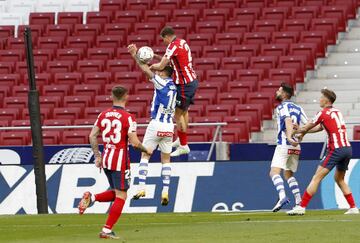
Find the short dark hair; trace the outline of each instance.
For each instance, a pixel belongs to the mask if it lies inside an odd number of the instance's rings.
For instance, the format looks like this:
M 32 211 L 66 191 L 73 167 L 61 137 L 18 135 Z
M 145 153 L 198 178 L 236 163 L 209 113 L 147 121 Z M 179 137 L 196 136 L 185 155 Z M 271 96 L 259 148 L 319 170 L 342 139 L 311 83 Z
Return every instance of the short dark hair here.
M 175 35 L 175 33 L 174 29 L 170 26 L 166 26 L 161 30 L 160 35 L 160 36 L 164 38 L 164 37 L 169 36 Z
M 287 83 L 283 82 L 282 84 L 281 82 L 281 86 L 284 92 L 288 94 L 288 98 L 291 98 L 294 94 L 294 90 L 292 86 L 293 85 L 291 85 Z
M 165 71 L 168 77 L 171 77 L 173 73 L 174 70 L 173 69 L 171 66 L 167 65 L 168 66 L 164 66 L 166 67 L 161 71 Z
M 112 89 L 112 94 L 114 98 L 118 100 L 122 100 L 124 96 L 128 93 L 128 91 L 125 87 L 118 85 L 119 86 L 114 86 Z
M 321 90 L 321 92 L 332 104 L 334 103 L 336 99 L 336 95 L 335 92 L 326 88 L 325 88 Z

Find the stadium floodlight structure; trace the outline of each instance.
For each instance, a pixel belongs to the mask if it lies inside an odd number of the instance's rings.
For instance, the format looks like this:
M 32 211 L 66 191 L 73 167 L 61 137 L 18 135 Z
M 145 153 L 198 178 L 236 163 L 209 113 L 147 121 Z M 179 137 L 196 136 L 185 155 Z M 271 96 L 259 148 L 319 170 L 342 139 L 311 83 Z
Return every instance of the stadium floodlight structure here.
M 25 44 L 26 58 L 28 70 L 29 90 L 28 99 L 31 130 L 32 135 L 33 147 L 33 154 L 34 168 L 36 189 L 37 203 L 37 209 L 39 214 L 48 214 L 48 203 L 47 196 L 46 179 L 44 157 L 42 134 L 41 120 L 40 115 L 39 92 L 36 88 L 35 72 L 34 67 L 34 59 L 33 55 L 32 42 L 31 31 L 30 27 L 26 27 L 24 32 Z

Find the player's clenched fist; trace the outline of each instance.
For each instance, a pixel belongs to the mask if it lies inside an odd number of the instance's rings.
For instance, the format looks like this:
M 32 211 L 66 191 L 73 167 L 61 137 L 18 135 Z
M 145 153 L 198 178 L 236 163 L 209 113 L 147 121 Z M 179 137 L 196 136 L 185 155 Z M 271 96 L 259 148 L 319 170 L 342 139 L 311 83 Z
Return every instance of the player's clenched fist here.
M 97 168 L 101 168 L 102 166 L 102 157 L 100 156 L 96 156 L 95 159 L 95 165 Z
M 133 56 L 135 56 L 137 52 L 137 48 L 135 44 L 130 44 L 128 47 L 128 49 L 129 53 Z

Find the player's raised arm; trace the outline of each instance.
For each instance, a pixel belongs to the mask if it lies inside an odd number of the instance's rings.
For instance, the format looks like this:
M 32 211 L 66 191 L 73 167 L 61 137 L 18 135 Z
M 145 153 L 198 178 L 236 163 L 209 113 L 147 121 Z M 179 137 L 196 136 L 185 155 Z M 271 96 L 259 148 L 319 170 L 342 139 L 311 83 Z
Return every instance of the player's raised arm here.
M 158 63 L 156 63 L 150 66 L 150 69 L 155 70 L 159 70 L 159 71 L 164 69 L 169 63 L 170 62 L 170 58 L 169 60 L 165 55 L 162 57 L 158 55 L 156 56 L 161 57 L 161 61 Z
M 145 74 L 149 79 L 152 79 L 155 75 L 150 69 L 148 65 L 147 64 L 142 62 L 137 56 L 137 49 L 136 45 L 132 44 L 131 43 L 128 47 L 128 50 L 131 55 L 136 62 L 139 67 Z
M 92 150 L 94 154 L 95 159 L 95 163 L 96 167 L 101 167 L 101 154 L 99 150 L 98 144 L 97 137 L 98 136 L 100 132 L 100 128 L 99 127 L 95 125 L 92 129 L 90 134 L 89 137 L 89 141 L 91 145 Z

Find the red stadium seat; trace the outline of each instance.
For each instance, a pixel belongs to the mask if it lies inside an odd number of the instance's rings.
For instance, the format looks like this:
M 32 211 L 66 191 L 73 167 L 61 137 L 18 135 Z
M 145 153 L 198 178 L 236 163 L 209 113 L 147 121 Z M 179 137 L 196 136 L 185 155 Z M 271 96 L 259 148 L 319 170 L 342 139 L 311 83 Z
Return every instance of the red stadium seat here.
M 152 35 L 159 34 L 160 32 L 160 28 L 162 27 L 162 23 L 158 22 L 154 22 L 156 23 L 135 23 L 134 26 L 134 32 L 138 34 L 148 34 Z
M 4 131 L 6 132 L 1 132 L 0 137 L 1 144 L 6 146 L 11 146 L 28 145 L 30 140 L 29 135 L 29 131 Z
M 114 76 L 114 81 L 115 83 L 124 84 L 124 83 L 129 84 L 139 83 L 143 80 L 145 80 L 145 78 L 143 78 L 143 74 L 140 72 L 116 72 Z
M 73 131 L 69 130 L 71 131 L 63 131 L 62 134 L 61 140 L 62 144 L 87 144 L 89 143 L 89 139 L 88 139 L 90 131 L 88 130 L 79 130 Z
M 189 142 L 205 142 L 209 141 L 210 135 L 210 128 L 190 128 L 189 130 L 188 128 L 187 134 Z
M 263 81 L 259 81 L 258 86 L 258 90 L 261 92 L 271 92 L 275 93 L 276 90 L 279 89 L 280 86 L 283 81 L 275 80 L 261 80 Z
M 92 105 L 92 96 L 83 96 L 85 95 L 80 96 L 76 95 L 78 96 L 65 96 L 64 99 L 64 107 L 79 107 L 83 108 L 88 107 Z
M 147 83 L 143 83 L 135 84 L 135 94 L 138 95 L 148 95 L 149 99 L 151 99 L 150 97 L 153 95 L 154 91 L 154 85 L 152 83 L 148 82 Z
M 154 42 L 154 34 L 134 34 L 136 35 L 132 35 L 128 36 L 128 43 L 132 43 L 137 45 L 138 47 L 145 46 L 152 46 Z
M 14 63 L 12 62 L 0 62 L 0 73 L 3 74 L 9 74 L 13 72 L 14 68 Z
M 197 58 L 199 59 L 195 59 L 193 63 L 195 68 L 197 69 L 204 70 L 217 69 L 219 65 L 220 61 L 218 58 Z
M 326 1 L 327 0 L 307 0 L 302 3 L 306 6 L 322 6 L 327 4 Z
M 209 81 L 215 81 L 228 82 L 232 80 L 234 75 L 234 71 L 232 70 L 208 70 L 206 73 L 206 80 Z
M 200 10 L 202 9 L 209 8 L 211 4 L 209 1 L 205 0 L 187 0 L 185 1 L 185 5 L 187 8 L 194 9 L 200 9 Z
M 5 97 L 3 103 L 3 107 L 6 108 L 24 108 L 28 107 L 28 97 Z
M 13 37 L 14 35 L 15 30 L 15 26 L 11 25 L 7 25 L 9 26 L 0 26 L 0 38 L 4 38 Z
M 224 57 L 223 59 L 222 57 L 221 67 L 224 69 L 234 70 L 239 69 L 245 69 L 248 67 L 249 59 L 246 57 Z
M 130 9 L 143 10 L 151 9 L 152 1 L 144 0 L 127 0 L 127 2 L 126 9 Z
M 48 25 L 46 26 L 46 30 L 45 32 L 47 36 L 56 36 L 63 37 L 70 36 L 73 30 L 73 26 L 70 24 L 59 24 L 55 25 Z
M 256 83 L 257 82 L 251 81 L 232 81 L 227 84 L 228 86 L 228 91 L 233 93 L 234 92 L 244 93 L 251 92 L 255 89 Z
M 76 61 L 83 59 L 84 55 L 84 50 L 81 48 L 67 48 L 65 49 L 57 49 L 56 52 L 56 56 L 57 60 L 61 60 Z
M 154 23 L 165 23 L 170 20 L 171 12 L 171 10 L 165 9 L 157 9 L 155 10 L 146 10 L 144 16 L 144 18 L 145 22 Z
M 327 42 L 329 45 L 334 44 L 336 44 L 336 35 L 338 31 L 338 19 L 330 18 L 319 18 L 317 19 L 312 19 L 311 24 L 311 30 L 318 30 L 327 31 L 328 35 Z
M 144 107 L 140 106 L 127 106 L 126 109 L 126 111 L 130 113 L 135 117 L 143 117 L 147 115 L 147 114 L 145 115 L 144 111 Z
M 269 78 L 273 80 L 281 80 L 291 84 L 295 85 L 296 81 L 296 69 L 292 68 L 278 68 L 276 69 L 270 69 L 269 72 Z
M 209 93 L 205 93 L 201 92 L 203 93 L 199 93 L 195 95 L 196 104 L 205 105 L 210 105 L 214 103 L 215 97 L 214 98 L 213 94 Z
M 211 123 L 222 122 L 223 120 L 222 116 L 213 116 L 209 117 L 193 117 L 193 122 L 198 123 Z
M 20 38 L 8 37 L 7 40 L 6 47 L 9 49 L 24 49 L 25 47 L 25 45 L 24 38 Z
M 83 119 L 78 119 L 74 120 L 74 125 L 94 125 L 95 121 L 95 119 L 85 118 Z M 109 108 L 112 106 L 107 107 Z
M 211 45 L 213 42 L 213 34 L 211 33 L 200 33 L 198 34 L 189 34 L 187 35 L 187 39 L 190 45 L 193 46 L 198 46 Z
M 261 50 L 260 54 L 264 56 L 282 56 L 287 55 L 288 51 L 288 44 L 284 44 L 280 43 L 281 44 L 265 44 L 261 45 Z
M 111 12 L 105 11 L 101 11 L 99 12 L 87 12 L 86 17 L 86 23 L 89 24 L 102 24 L 111 23 L 113 18 L 113 16 Z
M 86 107 L 84 111 L 84 117 L 88 118 L 89 119 L 93 119 L 95 121 L 101 112 L 104 110 L 103 107 Z
M 44 131 L 42 132 L 42 136 L 43 144 L 46 145 L 58 145 L 60 141 L 60 136 L 61 132 L 59 131 Z
M 38 73 L 40 74 L 35 74 L 35 77 L 37 85 L 38 85 L 42 86 L 50 83 L 51 81 L 52 83 L 52 75 L 49 73 Z M 27 74 L 26 76 L 25 74 L 25 83 L 27 84 L 29 83 L 28 78 Z
M 94 37 L 100 34 L 101 32 L 101 25 L 99 24 L 75 24 L 74 29 L 74 33 L 79 36 L 90 36 Z
M 126 47 L 121 47 L 116 49 L 116 57 L 119 59 L 132 59 L 132 58 L 129 52 L 128 53 L 128 48 Z M 153 49 L 154 53 L 156 53 L 154 47 Z M 163 52 L 162 52 L 161 55 L 165 53 Z M 164 48 L 166 48 L 165 46 Z
M 121 46 L 122 44 L 123 38 L 122 40 L 121 36 L 113 35 L 101 35 L 96 38 L 96 46 L 100 48 L 117 48 Z M 113 50 L 112 51 L 113 53 Z
M 114 48 L 89 48 L 87 51 L 87 58 L 90 60 L 108 60 L 113 58 L 115 54 Z
M 20 81 L 20 74 L 0 74 L 0 85 L 3 86 L 7 86 L 11 87 L 15 85 L 18 85 Z
M 245 57 L 250 57 L 258 55 L 260 50 L 259 44 L 244 44 L 240 45 L 233 45 L 231 49 L 231 54 L 232 56 Z
M 272 111 L 274 100 L 274 93 L 272 92 L 256 92 L 252 93 L 247 93 L 246 99 L 246 103 L 249 104 L 262 104 L 263 106 L 263 118 L 268 120 L 272 119 Z
M 224 120 L 228 125 L 227 124 L 227 128 L 238 128 L 238 130 L 243 131 L 243 129 L 247 131 L 248 132 L 242 132 L 244 137 L 248 139 L 244 139 L 246 143 L 249 139 L 249 134 L 251 123 L 251 117 L 249 116 L 231 116 L 229 117 L 225 117 Z
M 109 95 L 97 95 L 95 98 L 94 105 L 97 107 L 111 107 L 112 103 L 111 96 Z
M 189 113 L 189 117 L 203 116 L 204 110 L 204 105 L 195 105 L 197 104 L 190 106 L 188 111 Z
M 206 21 L 221 21 L 223 22 L 229 19 L 230 9 L 226 8 L 208 8 L 203 10 L 203 19 Z
M 265 77 L 268 73 L 268 69 L 277 67 L 278 57 L 274 56 L 256 56 L 258 57 L 254 57 L 250 58 L 250 67 L 256 69 L 264 69 L 265 71 Z
M 354 126 L 353 131 L 353 135 L 354 133 L 353 138 L 355 140 L 360 140 L 360 126 Z
M 57 73 L 72 72 L 73 70 L 73 61 L 69 61 L 65 60 L 67 61 L 51 61 L 47 63 L 46 68 L 47 71 L 53 73 Z
M 230 46 L 226 45 L 213 45 L 211 46 L 204 46 L 203 49 L 203 57 L 224 57 L 228 56 L 230 50 Z
M 289 54 L 292 55 L 296 56 L 300 56 L 301 55 L 306 56 L 306 68 L 309 69 L 313 69 L 314 67 L 314 60 L 316 56 L 316 52 L 317 46 L 315 43 L 297 43 L 295 44 L 290 44 Z
M 281 26 L 282 21 L 278 19 L 273 19 L 269 20 L 255 20 L 254 25 L 254 31 L 261 32 L 272 32 L 279 31 Z
M 16 62 L 15 68 L 15 72 L 18 73 L 23 74 L 27 74 L 28 70 L 28 67 L 26 62 L 24 61 L 20 62 Z M 43 69 L 43 62 L 41 61 L 38 61 L 34 62 L 34 68 L 36 73 L 41 73 Z
M 20 85 L 16 86 L 13 86 L 12 89 L 12 94 L 10 95 L 17 97 L 27 97 L 28 95 L 29 89 L 29 85 Z M 1 93 L 0 95 L 0 100 L 1 98 L 2 97 L 3 97 Z
M 17 120 L 15 119 L 19 118 L 19 110 L 21 109 L 15 108 L 1 108 L 0 111 L 0 120 L 8 120 L 6 121 Z
M 192 26 L 193 26 L 191 22 L 181 22 L 175 21 L 177 22 L 168 22 L 167 21 L 166 26 L 171 26 L 174 30 L 177 36 L 184 36 L 189 33 L 191 32 Z
M 292 12 L 291 16 L 295 19 L 309 19 L 316 18 L 319 14 L 319 7 L 317 6 L 296 6 L 292 7 Z
M 173 21 L 186 22 L 194 23 L 195 22 L 199 19 L 200 12 L 199 9 L 194 9 L 188 8 L 190 9 L 175 9 L 173 13 Z
M 288 19 L 284 21 L 283 28 L 284 31 L 304 31 L 308 30 L 310 25 L 310 20 L 312 19 Z
M 247 7 L 243 7 L 241 8 L 237 8 L 233 10 L 233 18 L 237 20 L 255 20 L 259 18 L 261 12 L 261 8 L 253 7 L 245 8 Z
M 304 73 L 306 69 L 306 60 L 307 60 L 306 56 L 283 56 L 279 58 L 279 67 L 282 68 L 295 68 L 297 71 L 296 78 L 297 82 L 303 82 L 304 80 Z
M 85 96 L 94 97 L 99 94 L 100 94 L 102 89 L 100 84 L 75 84 L 73 90 L 74 95 L 80 95 Z
M 44 25 L 55 24 L 55 13 L 38 13 L 32 12 L 31 14 L 30 12 L 29 21 L 30 25 L 38 24 L 40 25 Z
M 240 43 L 242 39 L 242 35 L 238 33 L 216 33 L 215 36 L 215 44 L 222 45 L 228 45 L 232 46 L 233 45 L 240 44 Z
M 321 16 L 327 18 L 335 18 L 339 20 L 338 31 L 345 31 L 346 27 L 347 15 L 347 6 L 341 6 L 337 5 L 339 6 L 322 6 L 321 9 Z
M 174 9 L 175 10 L 179 9 L 181 4 L 181 1 L 175 0 L 156 0 L 155 3 L 156 10 L 157 9 L 161 9 L 170 10 Z
M 9 62 L 13 62 L 20 61 L 24 60 L 24 50 L 0 50 L 0 61 Z
M 269 43 L 271 37 L 271 33 L 269 32 L 250 32 L 248 33 L 244 33 L 244 37 L 243 44 L 265 44 Z
M 211 33 L 213 34 L 221 32 L 221 30 L 223 26 L 222 22 L 218 21 L 203 21 L 201 22 L 197 22 L 196 25 L 196 32 L 199 33 Z
M 222 141 L 233 143 L 235 143 L 239 142 L 239 136 L 240 132 L 239 128 L 228 128 L 226 127 L 222 129 Z
M 298 42 L 300 36 L 298 31 L 285 31 L 281 32 L 274 32 L 272 35 L 272 40 L 271 42 L 275 44 L 276 43 L 280 43 L 289 44 Z
M 257 7 L 261 8 L 267 6 L 268 2 L 268 0 L 244 0 L 243 2 L 243 6 L 248 7 Z
M 11 126 L 17 127 L 30 126 L 30 121 L 29 119 L 27 120 L 15 120 L 11 121 Z
M 316 43 L 317 45 L 316 56 L 319 57 L 323 57 L 325 56 L 325 52 L 327 39 L 327 32 L 325 31 L 303 31 L 302 33 L 301 31 L 300 41 L 304 43 Z
M 105 24 L 104 27 L 104 34 L 108 35 L 119 36 L 119 39 L 123 40 L 132 29 L 132 24 L 130 23 L 112 23 L 110 24 Z
M 69 73 L 56 73 L 54 76 L 54 83 L 59 84 L 64 84 L 71 85 L 78 84 L 82 82 L 82 77 L 81 73 L 73 72 Z
M 122 60 L 116 59 L 118 60 L 111 60 L 107 61 L 106 66 L 106 70 L 112 72 L 118 72 L 129 71 L 133 70 L 134 62 L 133 60 L 129 59 Z
M 235 114 L 238 116 L 250 116 L 251 118 L 251 129 L 250 127 L 251 132 L 260 131 L 261 127 L 261 122 L 263 115 L 263 105 L 261 104 L 237 104 L 235 108 Z
M 263 8 L 262 10 L 262 14 L 261 18 L 264 19 L 271 19 L 282 20 L 287 18 L 289 14 L 289 8 L 287 7 L 270 7 L 266 8 Z
M 43 95 L 48 96 L 63 96 L 70 95 L 70 85 L 65 84 L 61 84 L 57 85 L 51 84 L 52 85 L 47 85 L 43 86 Z
M 57 23 L 60 24 L 74 24 L 72 25 L 78 24 L 82 24 L 83 22 L 83 13 L 81 12 L 59 12 L 57 17 L 58 19 Z M 109 0 L 112 1 L 114 0 Z
M 79 107 L 68 107 L 64 108 L 54 108 L 53 114 L 55 119 L 65 119 L 72 120 L 80 118 L 82 115 L 82 109 Z
M 111 82 L 112 80 L 112 76 L 110 72 L 88 72 L 84 73 L 84 83 L 89 84 L 97 84 L 104 85 Z
M 49 108 L 44 108 L 44 107 L 40 109 L 40 117 L 42 122 L 43 120 L 51 118 L 52 114 L 51 116 L 51 109 Z M 29 110 L 27 109 L 23 109 L 22 112 L 22 119 L 30 119 Z
M 41 108 L 48 108 L 52 109 L 56 107 L 59 107 L 62 103 L 62 97 L 56 96 L 41 96 L 39 97 L 39 101 Z
M 233 91 L 234 92 L 223 92 L 218 94 L 217 99 L 217 103 L 220 104 L 242 104 L 244 101 L 246 92 L 244 91 L 245 87 L 241 87 L 238 89 L 236 89 L 240 86 L 235 86 L 235 82 L 229 82 L 228 85 L 235 88 Z
M 35 43 L 35 39 L 43 35 L 44 29 L 45 31 L 44 25 L 35 24 L 33 25 L 19 25 L 17 30 L 18 36 L 19 37 L 25 36 L 24 35 L 25 29 L 26 27 L 30 27 L 31 29 L 33 42 Z
M 47 62 L 48 61 L 52 61 L 54 57 L 54 50 L 50 49 L 35 49 L 34 51 L 33 49 L 34 60 L 37 61 L 43 61 Z
M 300 0 L 274 0 L 274 6 L 285 6 L 290 7 L 297 6 L 299 4 Z
M 89 48 L 93 46 L 94 42 L 94 38 L 91 36 L 69 36 L 67 39 L 67 41 L 66 46 L 69 48 Z
M 224 117 L 233 115 L 234 105 L 228 104 L 222 104 L 220 105 L 207 105 L 205 108 L 205 115 L 208 116 L 220 116 Z
M 37 47 L 43 49 L 58 49 L 63 47 L 64 45 L 64 36 L 50 36 L 48 37 L 40 37 L 38 38 Z
M 131 106 L 139 106 L 146 107 L 150 104 L 151 100 L 152 97 L 150 95 L 138 94 L 140 95 L 135 94 L 130 96 L 129 95 L 128 104 Z M 153 91 L 153 90 L 154 89 L 150 90 Z
M 99 2 L 100 7 L 100 11 L 109 11 L 113 12 L 121 10 L 123 10 L 125 6 L 125 1 L 121 0 L 100 0 L 100 4 Z
M 47 119 L 49 120 L 44 120 L 43 125 L 44 126 L 67 126 L 72 125 L 72 121 L 71 120 L 63 119 Z
M 225 24 L 225 30 L 226 32 L 237 33 L 241 33 L 250 32 L 253 26 L 253 20 L 249 19 L 250 20 L 237 20 L 227 21 Z
M 236 73 L 236 80 L 241 81 L 247 81 L 258 82 L 258 81 L 263 79 L 264 77 L 264 70 L 260 69 L 249 69 L 245 70 L 237 70 Z
M 241 4 L 242 0 L 215 0 L 214 5 L 214 7 L 219 8 L 226 8 L 233 9 L 239 7 L 240 7 L 240 2 Z
M 115 16 L 114 23 L 133 23 L 140 22 L 140 20 L 142 17 L 142 11 L 140 10 L 126 10 L 122 11 L 116 11 Z
M 104 60 L 82 60 L 77 62 L 77 71 L 82 72 L 102 72 L 104 69 Z

